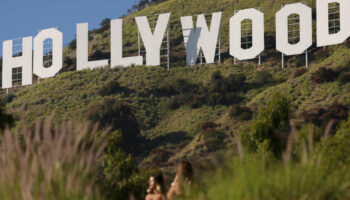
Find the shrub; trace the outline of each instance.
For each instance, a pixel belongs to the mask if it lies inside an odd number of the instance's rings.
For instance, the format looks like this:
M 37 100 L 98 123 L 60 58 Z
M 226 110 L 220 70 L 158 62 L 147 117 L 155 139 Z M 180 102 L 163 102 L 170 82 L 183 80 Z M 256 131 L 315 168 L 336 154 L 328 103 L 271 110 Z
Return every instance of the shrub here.
M 341 73 L 339 77 L 338 76 L 338 80 L 341 82 L 339 83 L 345 84 L 350 82 L 350 72 L 343 72 L 345 73 Z
M 236 103 L 240 101 L 241 97 L 236 93 L 241 90 L 245 87 L 245 82 L 246 78 L 245 75 L 241 74 L 232 74 L 225 78 L 221 75 L 221 73 L 217 71 L 213 73 L 210 81 L 208 84 L 208 89 L 206 90 L 208 98 L 207 102 L 209 106 L 222 105 L 231 105 Z
M 130 154 L 128 155 L 123 152 L 122 148 L 123 140 L 122 135 L 120 131 L 115 131 L 108 134 L 107 139 L 108 145 L 107 145 L 103 155 L 102 164 L 103 169 L 102 190 L 105 192 L 107 199 L 129 199 L 130 195 L 132 195 L 137 199 L 142 199 L 146 193 L 148 179 L 150 175 L 151 171 L 147 170 L 143 171 L 139 171 L 136 166 Z
M 269 144 L 270 146 L 270 150 L 277 156 L 281 154 L 283 146 L 284 140 L 279 136 L 278 136 L 277 132 L 281 126 L 287 126 L 289 122 L 290 112 L 290 102 L 289 98 L 285 95 L 284 95 L 279 92 L 275 92 L 272 96 L 266 106 L 259 109 L 257 119 L 253 120 L 250 126 L 251 126 L 250 136 L 252 141 L 258 150 L 260 145 L 264 145 Z
M 210 121 L 206 121 L 201 124 L 201 128 L 202 132 L 205 132 L 211 129 L 215 129 L 218 125 L 214 122 Z
M 75 38 L 74 40 L 72 40 L 69 44 L 69 49 L 71 50 L 75 50 L 76 48 L 76 44 L 77 42 Z
M 98 93 L 102 96 L 105 96 L 118 94 L 123 93 L 127 93 L 127 89 L 121 86 L 119 82 L 115 80 L 111 80 L 113 81 L 109 81 L 105 84 L 104 84 L 102 88 L 100 88 Z
M 308 71 L 308 69 L 303 67 L 304 68 L 301 68 L 294 72 L 293 77 L 296 78 L 304 74 Z
M 191 83 L 188 81 L 184 79 L 178 79 L 174 82 L 173 87 L 173 89 L 178 93 L 176 94 L 190 93 L 194 93 L 196 91 L 197 87 L 196 85 Z
M 174 88 L 173 84 L 168 83 L 164 83 L 162 84 L 158 87 L 157 87 L 153 93 L 157 96 L 164 97 L 162 96 L 166 97 L 169 97 L 177 94 L 176 90 Z
M 71 57 L 67 56 L 64 58 L 64 65 L 66 66 L 70 66 L 74 64 L 75 64 L 74 58 L 73 60 Z
M 223 140 L 225 139 L 225 134 L 221 131 L 217 130 L 218 125 L 215 123 L 210 121 L 206 121 L 201 124 L 201 130 L 202 130 L 200 134 L 203 144 L 207 147 L 209 151 L 216 150 L 219 148 L 222 148 L 223 144 Z
M 250 108 L 246 106 L 242 106 L 236 105 L 229 111 L 229 115 L 231 119 L 236 119 L 240 121 L 244 121 L 251 120 L 253 115 L 253 113 L 250 109 Z
M 325 109 L 321 108 L 315 109 L 311 111 L 305 112 L 302 113 L 303 118 L 308 122 L 312 123 L 318 126 L 326 125 L 330 120 L 334 120 L 335 124 L 334 128 L 341 120 L 345 120 L 347 119 L 349 110 L 348 106 L 335 102 L 335 103 L 330 106 L 329 108 Z
M 140 132 L 138 123 L 136 118 L 134 115 L 130 106 L 113 97 L 107 97 L 102 100 L 91 104 L 88 108 L 86 115 L 89 120 L 93 123 L 98 123 L 100 128 L 111 128 L 112 131 L 117 130 L 121 130 L 124 139 L 123 146 L 124 148 L 129 150 L 134 147 L 139 138 L 139 134 Z
M 110 53 L 108 52 L 102 52 L 101 50 L 97 50 L 91 55 L 91 59 L 96 60 L 106 59 L 110 59 Z
M 3 102 L 5 104 L 11 103 L 16 97 L 13 93 L 10 93 L 6 95 L 1 98 L 1 102 Z
M 312 73 L 310 78 L 312 82 L 318 84 L 327 82 L 331 82 L 337 79 L 339 73 L 330 68 L 322 67 L 321 66 L 316 72 Z
M 14 117 L 10 114 L 6 113 L 4 106 L 0 104 L 0 131 L 4 130 L 7 127 L 11 127 L 13 126 L 15 122 Z
M 272 74 L 265 70 L 261 70 L 263 71 L 257 71 L 254 75 L 254 77 L 255 83 L 265 85 L 263 84 L 268 84 L 273 82 L 274 80 Z
M 111 19 L 107 18 L 105 19 L 103 19 L 100 24 L 100 28 L 93 31 L 96 32 L 94 33 L 100 34 L 110 29 L 110 23 Z
M 240 97 L 239 92 L 245 90 L 245 82 L 246 78 L 244 74 L 232 74 L 227 77 L 223 77 L 219 71 L 217 71 L 212 74 L 210 81 L 205 85 L 193 84 L 184 79 L 177 79 L 173 85 L 166 85 L 161 88 L 158 88 L 157 93 L 165 94 L 169 95 L 170 94 L 178 96 L 170 98 L 167 104 L 170 109 L 175 109 L 183 105 L 187 105 L 193 108 L 197 108 L 203 105 L 209 105 L 213 107 L 217 105 L 231 105 L 240 102 L 242 98 Z

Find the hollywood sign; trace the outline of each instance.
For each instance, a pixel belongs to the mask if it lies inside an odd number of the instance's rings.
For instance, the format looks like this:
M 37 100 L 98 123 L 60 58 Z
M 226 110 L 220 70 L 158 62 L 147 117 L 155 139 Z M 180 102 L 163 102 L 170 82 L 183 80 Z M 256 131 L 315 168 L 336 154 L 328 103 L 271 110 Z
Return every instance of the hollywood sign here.
M 53 28 L 40 31 L 34 38 L 30 37 L 22 38 L 21 52 L 18 56 L 13 54 L 13 40 L 8 40 L 3 42 L 2 88 L 7 89 L 13 87 L 13 69 L 21 66 L 21 85 L 32 85 L 33 73 L 40 78 L 48 78 L 53 77 L 62 69 L 63 35 L 58 29 Z M 283 6 L 276 14 L 276 49 L 284 55 L 290 56 L 304 53 L 312 44 L 312 9 L 306 5 L 301 3 L 296 3 Z M 230 20 L 229 46 L 230 48 L 229 52 L 231 56 L 240 60 L 244 60 L 253 59 L 260 55 L 265 48 L 264 33 L 264 14 L 258 10 L 251 8 L 236 12 Z M 186 61 L 187 65 L 195 65 L 201 49 L 205 57 L 206 63 L 214 63 L 214 62 L 220 31 L 222 12 L 212 13 L 211 25 L 209 30 L 204 14 L 198 16 L 195 28 L 192 16 L 181 17 L 181 21 L 186 51 Z M 350 0 L 317 0 L 317 46 L 320 47 L 343 43 L 350 35 Z M 146 66 L 159 66 L 161 46 L 166 32 L 171 14 L 168 13 L 159 15 L 153 32 L 146 16 L 135 18 L 140 36 L 141 36 L 146 53 Z M 123 53 L 122 19 L 115 19 L 111 21 L 111 67 L 127 67 L 133 65 L 143 65 L 143 56 L 123 57 Z M 77 70 L 90 69 L 108 65 L 110 60 L 89 61 L 88 56 L 88 23 L 77 24 L 77 53 L 76 57 L 77 61 Z M 288 39 L 288 17 L 294 14 L 299 15 L 299 41 L 295 44 L 291 44 Z M 337 3 L 339 6 L 339 21 L 340 30 L 336 33 L 329 33 L 329 3 Z M 248 19 L 252 21 L 252 46 L 246 49 L 242 48 L 241 43 L 241 37 L 242 21 Z M 52 58 L 50 66 L 44 66 L 44 41 L 48 39 L 52 39 Z

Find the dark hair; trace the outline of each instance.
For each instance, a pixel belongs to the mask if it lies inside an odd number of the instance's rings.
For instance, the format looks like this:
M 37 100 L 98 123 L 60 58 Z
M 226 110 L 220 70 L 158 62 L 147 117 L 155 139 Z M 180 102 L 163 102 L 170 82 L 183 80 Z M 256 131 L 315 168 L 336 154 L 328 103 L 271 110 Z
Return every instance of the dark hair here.
M 186 181 L 194 182 L 193 181 L 193 176 L 194 174 L 192 166 L 190 162 L 186 161 L 181 161 L 178 168 L 177 173 L 178 177 L 181 182 Z
M 155 183 L 157 183 L 160 187 L 160 191 L 161 193 L 165 193 L 165 182 L 162 174 L 158 174 L 154 176 L 153 176 Z

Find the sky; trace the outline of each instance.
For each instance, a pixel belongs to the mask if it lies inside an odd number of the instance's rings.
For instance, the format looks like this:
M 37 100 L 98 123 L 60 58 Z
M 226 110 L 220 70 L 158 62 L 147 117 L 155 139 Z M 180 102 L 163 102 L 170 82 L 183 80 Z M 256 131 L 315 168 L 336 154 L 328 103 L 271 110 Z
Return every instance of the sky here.
M 106 18 L 116 19 L 128 12 L 126 11 L 132 7 L 132 0 L 1 0 L 0 9 L 0 41 L 8 40 L 30 36 L 35 37 L 39 30 L 58 26 L 63 33 L 64 47 L 75 38 L 76 30 L 76 24 L 88 22 L 89 24 L 89 29 L 98 28 L 101 21 Z M 0 52 L 2 52 L 2 44 L 0 47 Z

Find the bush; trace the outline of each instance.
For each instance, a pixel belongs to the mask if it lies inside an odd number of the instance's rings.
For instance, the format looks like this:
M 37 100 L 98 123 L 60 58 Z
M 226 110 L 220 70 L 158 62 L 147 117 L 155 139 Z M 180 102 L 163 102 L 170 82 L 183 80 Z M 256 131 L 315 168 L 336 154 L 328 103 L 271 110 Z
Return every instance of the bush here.
M 110 59 L 110 53 L 108 52 L 103 52 L 100 50 L 96 50 L 91 56 L 90 58 L 94 60 Z
M 326 125 L 330 120 L 334 120 L 335 124 L 334 128 L 341 120 L 346 120 L 348 116 L 349 108 L 349 107 L 339 103 L 336 102 L 329 107 L 330 108 L 325 109 L 321 108 L 312 110 L 313 111 L 303 112 L 302 114 L 303 118 L 308 122 L 312 123 L 318 126 Z
M 168 83 L 164 83 L 162 84 L 158 87 L 157 87 L 153 93 L 157 96 L 164 97 L 169 97 L 177 94 L 176 90 L 174 89 L 173 84 Z
M 318 84 L 328 82 L 333 82 L 338 77 L 339 73 L 330 68 L 322 67 L 315 71 L 317 72 L 312 73 L 310 78 L 312 82 Z
M 210 81 L 208 84 L 208 89 L 206 90 L 208 98 L 207 103 L 209 105 L 213 107 L 216 105 L 231 105 L 237 103 L 241 100 L 237 92 L 244 89 L 245 87 L 245 82 L 246 78 L 245 75 L 241 74 L 230 75 L 226 78 L 223 77 L 219 71 L 213 73 Z
M 263 71 L 257 71 L 254 75 L 254 77 L 255 83 L 264 85 L 267 84 L 272 83 L 274 80 L 272 74 L 265 70 L 261 70 Z
M 174 82 L 173 87 L 174 91 L 175 90 L 177 94 L 190 93 L 195 93 L 196 89 L 197 91 L 198 86 L 195 85 L 184 79 L 178 79 Z
M 242 106 L 236 105 L 229 111 L 229 115 L 231 119 L 236 119 L 240 121 L 244 121 L 251 120 L 253 115 L 253 113 L 250 109 L 250 108 L 246 106 Z
M 77 40 L 76 39 L 72 40 L 69 44 L 69 49 L 71 50 L 75 50 L 76 48 L 76 46 Z
M 1 98 L 1 102 L 3 102 L 5 104 L 11 103 L 16 97 L 13 93 L 10 93 L 6 95 Z
M 350 82 L 350 72 L 343 72 L 345 73 L 341 73 L 339 77 L 338 76 L 338 80 L 341 82 L 339 83 L 345 84 Z
M 208 149 L 210 151 L 214 150 L 214 151 L 219 149 L 217 148 L 222 148 L 223 146 L 223 140 L 224 140 L 226 136 L 225 135 L 222 131 L 217 130 L 218 125 L 214 122 L 208 121 L 201 123 L 201 134 L 200 132 L 201 139 L 204 144 Z
M 111 19 L 107 18 L 105 19 L 103 19 L 100 24 L 100 28 L 93 31 L 97 34 L 100 34 L 110 29 L 110 23 Z
M 303 67 L 304 68 L 301 68 L 294 72 L 293 77 L 296 78 L 304 74 L 308 71 L 308 69 Z
M 138 123 L 136 118 L 134 115 L 130 106 L 113 97 L 107 97 L 102 100 L 91 104 L 88 108 L 86 115 L 89 120 L 93 123 L 97 123 L 101 129 L 111 128 L 112 131 L 117 130 L 121 130 L 124 139 L 123 146 L 124 148 L 129 150 L 135 147 L 135 143 L 138 141 L 140 132 Z
M 4 105 L 3 106 L 1 102 L 0 104 L 0 131 L 4 130 L 7 127 L 12 127 L 14 125 L 15 121 L 14 117 L 10 114 L 7 114 L 5 110 Z
M 217 105 L 232 105 L 238 103 L 242 99 L 239 94 L 240 91 L 244 91 L 246 87 L 245 82 L 246 78 L 244 74 L 232 74 L 227 77 L 223 77 L 219 71 L 217 71 L 212 74 L 210 81 L 205 85 L 193 84 L 184 79 L 178 79 L 171 85 L 165 85 L 160 88 L 158 88 L 156 94 L 171 95 L 176 95 L 167 101 L 168 108 L 172 109 L 176 109 L 183 105 L 187 105 L 193 108 L 197 108 L 203 105 L 209 105 L 213 107 Z
M 251 140 L 256 147 L 256 149 L 259 149 L 259 146 L 268 144 L 271 151 L 277 156 L 281 155 L 283 146 L 284 142 L 285 144 L 284 138 L 280 137 L 277 133 L 281 126 L 286 126 L 289 124 L 290 110 L 290 102 L 289 98 L 285 95 L 284 95 L 279 92 L 275 92 L 272 96 L 266 106 L 259 109 L 257 119 L 253 120 L 250 126 L 251 126 L 250 134 Z
M 214 129 L 218 126 L 215 122 L 210 121 L 206 121 L 201 124 L 201 128 L 202 132 L 205 132 L 209 130 Z
M 130 195 L 132 195 L 137 199 L 142 199 L 146 193 L 147 186 L 148 180 L 151 173 L 154 172 L 147 170 L 143 171 L 139 171 L 136 166 L 130 154 L 128 155 L 123 152 L 122 148 L 123 140 L 122 135 L 120 131 L 115 131 L 107 135 L 107 140 L 108 144 L 103 155 L 102 163 L 103 171 L 103 179 L 101 180 L 103 183 L 101 190 L 105 191 L 107 199 L 129 199 Z
M 102 88 L 100 88 L 98 93 L 102 96 L 114 95 L 116 94 L 125 93 L 123 94 L 128 93 L 128 90 L 126 88 L 122 87 L 121 87 L 119 82 L 115 80 L 111 80 L 113 81 L 109 81 L 105 84 L 104 84 Z

